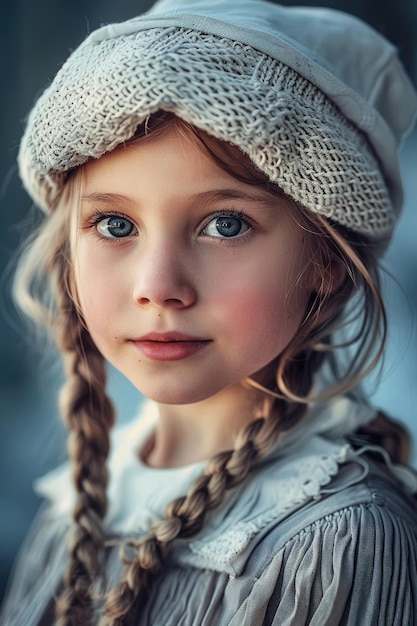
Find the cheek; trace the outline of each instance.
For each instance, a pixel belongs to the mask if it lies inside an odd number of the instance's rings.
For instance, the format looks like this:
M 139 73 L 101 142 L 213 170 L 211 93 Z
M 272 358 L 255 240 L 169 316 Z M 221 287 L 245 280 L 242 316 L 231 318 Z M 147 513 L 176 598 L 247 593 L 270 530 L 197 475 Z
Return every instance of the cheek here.
M 258 287 L 253 287 L 246 290 L 242 290 L 230 304 L 230 309 L 233 321 L 236 325 L 237 329 L 245 329 L 247 333 L 261 337 L 266 337 L 270 336 L 272 332 L 284 333 L 293 331 L 300 321 L 298 312 L 291 302 L 287 305 L 285 301 L 286 295 L 285 291 L 281 290 L 271 290 L 270 288 L 263 290 Z
M 309 293 L 306 289 L 300 288 L 289 291 L 290 286 L 285 278 L 277 276 L 277 281 L 271 281 L 271 275 L 265 272 L 252 279 L 234 283 L 234 287 L 217 294 L 219 309 L 223 311 L 229 325 L 229 332 L 238 340 L 234 343 L 238 348 L 240 344 L 245 351 L 262 353 L 267 352 L 271 354 L 271 358 L 275 357 L 287 344 L 297 330 L 303 318 L 307 304 Z
M 75 280 L 79 302 L 84 319 L 91 334 L 103 336 L 108 332 L 120 303 L 125 287 L 121 279 L 122 273 L 116 270 L 115 264 L 110 264 L 101 256 L 90 252 L 87 246 L 79 245 L 75 275 Z

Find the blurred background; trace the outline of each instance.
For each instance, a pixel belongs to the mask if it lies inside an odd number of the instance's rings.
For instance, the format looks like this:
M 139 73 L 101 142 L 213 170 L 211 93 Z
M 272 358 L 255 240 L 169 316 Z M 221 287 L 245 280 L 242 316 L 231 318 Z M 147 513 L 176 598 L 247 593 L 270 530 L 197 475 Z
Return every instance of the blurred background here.
M 142 0 L 75 0 L 71 2 L 14 0 L 3 7 L 0 29 L 2 96 L 1 100 L 0 201 L 1 205 L 0 252 L 1 297 L 0 328 L 0 602 L 15 553 L 40 502 L 32 491 L 32 481 L 52 468 L 65 457 L 65 434 L 60 424 L 56 403 L 57 393 L 62 375 L 51 348 L 37 344 L 29 328 L 19 317 L 11 302 L 9 293 L 13 259 L 25 233 L 30 229 L 31 205 L 20 184 L 15 163 L 19 141 L 27 114 L 34 100 L 53 77 L 70 52 L 92 30 L 105 23 L 127 19 L 149 8 L 153 2 Z M 384 288 L 388 303 L 390 331 L 387 355 L 382 377 L 370 381 L 368 386 L 374 402 L 405 422 L 417 438 L 417 209 L 417 131 L 406 140 L 401 154 L 406 196 L 405 206 L 395 239 L 388 252 L 385 265 L 395 279 L 385 280 Z M 319 4 L 346 10 L 366 20 L 395 44 L 413 80 L 417 85 L 417 5 L 414 0 L 330 0 Z M 129 419 L 137 409 L 140 398 L 127 381 L 111 369 L 110 388 L 119 408 L 120 419 Z M 417 457 L 414 451 L 413 461 L 416 466 Z M 319 2 L 303 2 L 312 5 Z

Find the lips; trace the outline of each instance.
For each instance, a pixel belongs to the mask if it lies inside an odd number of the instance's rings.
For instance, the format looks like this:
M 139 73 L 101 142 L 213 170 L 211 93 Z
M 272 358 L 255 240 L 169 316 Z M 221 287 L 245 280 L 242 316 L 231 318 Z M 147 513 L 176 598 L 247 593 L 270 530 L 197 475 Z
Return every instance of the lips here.
M 173 361 L 185 359 L 195 355 L 205 349 L 211 342 L 211 340 L 198 338 L 175 332 L 169 332 L 165 333 L 150 333 L 139 338 L 130 341 L 142 355 L 151 360 L 158 361 Z

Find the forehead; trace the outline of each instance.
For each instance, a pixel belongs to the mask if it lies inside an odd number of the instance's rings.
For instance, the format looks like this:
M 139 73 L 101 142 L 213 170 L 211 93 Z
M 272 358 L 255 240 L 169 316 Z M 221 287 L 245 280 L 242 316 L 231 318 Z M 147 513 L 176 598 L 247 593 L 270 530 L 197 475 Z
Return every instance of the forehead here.
M 215 144 L 222 148 L 221 143 L 210 137 L 210 150 L 189 132 L 170 123 L 160 132 L 135 139 L 100 158 L 92 161 L 82 167 L 83 187 L 82 200 L 87 203 L 99 201 L 105 204 L 112 199 L 119 200 L 126 204 L 144 197 L 179 198 L 186 194 L 210 194 L 219 200 L 227 198 L 231 200 L 236 199 L 277 204 L 278 197 L 284 198 L 282 192 L 275 190 L 273 194 L 267 184 L 258 180 L 253 174 L 253 166 L 245 163 L 245 157 L 237 150 L 230 151 L 227 146 L 227 162 L 211 150 Z M 243 168 L 248 170 L 244 177 Z

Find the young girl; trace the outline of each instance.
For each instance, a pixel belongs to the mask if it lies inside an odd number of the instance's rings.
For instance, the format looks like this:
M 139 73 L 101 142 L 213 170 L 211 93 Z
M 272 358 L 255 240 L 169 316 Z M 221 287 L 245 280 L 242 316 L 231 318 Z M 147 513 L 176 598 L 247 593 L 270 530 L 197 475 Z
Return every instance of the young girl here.
M 408 442 L 402 428 L 365 402 L 358 385 L 381 357 L 386 333 L 384 309 L 378 286 L 378 260 L 389 240 L 402 202 L 396 150 L 414 115 L 417 99 L 391 45 L 360 21 L 331 10 L 283 7 L 258 0 L 161 0 L 147 15 L 93 32 L 70 57 L 30 114 L 19 155 L 20 174 L 30 195 L 47 215 L 18 268 L 17 289 L 24 310 L 48 323 L 63 354 L 68 378 L 62 393 L 61 410 L 68 429 L 71 464 L 42 479 L 38 488 L 47 499 L 20 556 L 1 623 L 15 626 L 142 625 L 410 626 L 417 623 L 417 479 L 407 464 Z M 110 434 L 115 417 L 105 390 L 105 361 L 113 363 L 147 399 L 140 417 Z

